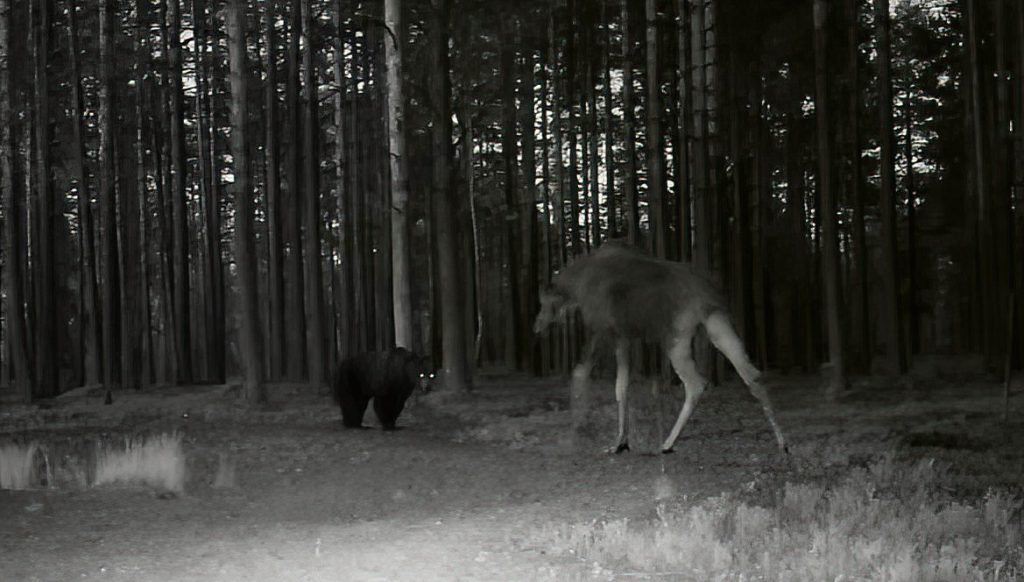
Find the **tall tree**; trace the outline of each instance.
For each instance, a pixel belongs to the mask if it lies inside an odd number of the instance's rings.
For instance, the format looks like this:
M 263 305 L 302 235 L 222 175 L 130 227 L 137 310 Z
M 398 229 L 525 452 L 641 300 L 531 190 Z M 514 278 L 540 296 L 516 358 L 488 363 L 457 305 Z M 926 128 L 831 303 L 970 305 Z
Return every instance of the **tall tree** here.
M 301 138 L 302 122 L 299 93 L 300 81 L 300 42 L 302 26 L 301 13 L 301 0 L 292 0 L 290 8 L 290 34 L 287 59 L 288 63 L 285 97 L 289 120 L 288 179 L 287 202 L 283 200 L 281 206 L 283 239 L 285 250 L 283 275 L 285 283 L 286 320 L 289 324 L 285 330 L 287 336 L 285 345 L 287 374 L 293 381 L 305 377 L 307 357 L 305 325 L 305 299 L 301 251 L 300 215 L 302 196 Z
M 894 374 L 906 372 L 906 362 L 901 331 L 898 280 L 895 190 L 895 159 L 891 68 L 889 0 L 875 0 L 875 16 L 877 40 L 878 62 L 877 86 L 880 118 L 880 167 L 881 179 L 879 200 L 882 232 L 881 290 L 882 298 L 879 327 L 885 350 L 884 367 L 887 373 Z
M 388 133 L 389 156 L 391 173 L 391 206 L 392 284 L 394 311 L 395 346 L 411 348 L 413 339 L 408 217 L 409 187 L 408 183 L 405 130 L 405 109 L 402 70 L 404 27 L 401 0 L 385 0 L 385 25 L 389 35 L 385 40 L 385 54 L 387 77 Z
M 516 24 L 514 18 L 507 18 L 502 25 L 502 37 L 500 55 L 501 92 L 502 96 L 502 156 L 504 164 L 504 190 L 506 209 L 506 241 L 508 257 L 508 276 L 511 299 L 511 318 L 514 359 L 516 365 L 521 366 L 524 361 L 524 332 L 522 310 L 521 268 L 518 209 L 520 209 L 517 180 L 517 119 L 515 97 L 515 66 Z
M 265 183 L 267 208 L 268 284 L 269 319 L 267 345 L 269 360 L 269 374 L 271 378 L 280 378 L 283 374 L 283 337 L 285 332 L 284 281 L 282 274 L 283 253 L 282 248 L 280 164 L 279 127 L 279 108 L 277 92 L 277 67 L 276 0 L 270 0 L 263 5 L 263 31 L 266 50 L 265 107 Z
M 846 385 L 843 338 L 840 314 L 839 245 L 837 224 L 835 194 L 832 188 L 832 168 L 827 69 L 827 0 L 813 0 L 815 71 L 815 107 L 819 170 L 818 177 L 821 202 L 821 215 L 823 245 L 822 262 L 822 274 L 824 278 L 830 371 L 826 391 L 829 398 L 835 398 L 844 390 Z
M 681 259 L 688 262 L 692 260 L 692 215 L 691 211 L 690 137 L 693 133 L 692 125 L 691 80 L 690 76 L 691 60 L 689 0 L 677 0 L 677 35 L 678 83 L 676 96 L 678 109 L 677 143 L 680 148 L 677 191 L 679 204 L 678 219 L 680 234 Z
M 324 315 L 320 225 L 319 150 L 318 88 L 314 52 L 314 18 L 311 0 L 304 0 L 302 4 L 303 25 L 305 41 L 303 56 L 304 86 L 305 90 L 304 141 L 303 145 L 305 162 L 303 182 L 306 199 L 303 205 L 304 247 L 304 262 L 306 298 L 306 321 L 309 383 L 318 386 L 323 382 L 325 371 L 323 320 Z
M 237 267 L 239 302 L 239 356 L 243 379 L 243 390 L 246 400 L 255 405 L 266 401 L 266 394 L 263 382 L 263 349 L 257 299 L 257 269 L 252 225 L 253 217 L 253 193 L 250 186 L 247 144 L 248 98 L 247 88 L 249 72 L 246 63 L 245 0 L 230 0 L 226 16 L 229 54 L 231 102 L 231 148 L 234 165 L 235 183 L 234 201 L 235 205 L 235 259 Z
M 172 218 L 173 286 L 174 337 L 177 359 L 177 382 L 182 385 L 192 382 L 190 288 L 189 243 L 189 225 L 187 211 L 186 182 L 187 155 L 185 142 L 181 32 L 181 0 L 164 0 L 167 4 L 168 30 L 168 48 L 170 124 L 170 162 L 172 183 L 171 200 Z
M 36 134 L 35 138 L 36 200 L 35 232 L 32 239 L 33 280 L 35 284 L 35 337 L 36 395 L 44 397 L 57 395 L 58 391 L 57 358 L 58 349 L 57 342 L 54 265 L 55 219 L 55 208 L 51 156 L 51 132 L 49 77 L 50 27 L 50 0 L 42 0 L 37 3 L 37 21 L 33 24 L 35 30 L 33 51 L 34 55 L 35 113 L 34 118 Z
M 651 246 L 656 256 L 666 257 L 666 224 L 663 210 L 664 198 L 664 152 L 661 119 L 662 110 L 659 68 L 658 21 L 657 0 L 646 0 L 647 35 L 646 39 L 647 59 L 646 148 L 648 199 L 650 214 Z
M 32 399 L 33 375 L 28 354 L 28 340 L 24 314 L 21 239 L 20 213 L 14 177 L 14 156 L 15 146 L 11 129 L 14 125 L 11 89 L 12 85 L 11 58 L 11 21 L 12 7 L 9 0 L 0 0 L 0 187 L 5 218 L 3 242 L 6 260 L 4 296 L 6 300 L 6 340 L 12 356 L 13 380 L 16 391 L 26 403 Z
M 849 110 L 848 119 L 850 126 L 850 153 L 849 200 L 853 209 L 853 259 L 856 265 L 858 291 L 854 301 L 854 344 L 860 352 L 859 366 L 869 365 L 872 349 L 870 320 L 868 306 L 869 281 L 867 267 L 868 263 L 865 224 L 864 194 L 861 184 L 860 102 L 859 47 L 859 13 L 858 8 L 859 0 L 846 0 L 846 17 L 848 29 L 847 47 L 848 51 Z
M 83 126 L 85 122 L 78 42 L 78 25 L 76 1 L 70 0 L 68 7 L 69 19 L 69 62 L 72 76 L 71 83 L 74 150 L 71 161 L 73 174 L 77 185 L 78 227 L 80 254 L 79 281 L 81 291 L 80 306 L 80 337 L 83 366 L 83 380 L 86 385 L 97 385 L 100 380 L 100 331 L 97 321 L 99 310 L 97 299 L 94 234 L 89 182 L 85 162 L 87 154 Z
M 123 281 L 122 286 L 124 298 L 122 336 L 123 351 L 121 364 L 123 385 L 135 389 L 142 388 L 143 336 L 145 332 L 142 315 L 144 301 L 141 262 L 145 252 L 140 244 L 142 225 L 141 202 L 146 196 L 146 178 L 144 166 L 143 113 L 144 106 L 143 83 L 144 72 L 148 67 L 148 48 L 144 45 L 145 29 L 143 22 L 146 12 L 142 1 L 135 3 L 136 26 L 133 37 L 135 94 L 134 107 L 135 123 L 134 132 L 135 144 L 124 143 L 124 151 L 133 146 L 133 157 L 124 156 L 135 164 L 134 184 L 128 185 L 126 179 L 119 189 L 121 193 L 121 243 L 120 248 L 123 267 Z
M 219 175 L 216 166 L 216 139 L 214 99 L 211 94 L 212 83 L 208 51 L 216 49 L 217 43 L 210 43 L 205 0 L 193 0 L 193 24 L 195 31 L 195 65 L 197 70 L 196 111 L 199 153 L 200 185 L 203 206 L 206 262 L 204 262 L 205 328 L 209 380 L 218 383 L 225 381 L 225 355 L 226 351 L 223 270 L 221 246 L 220 193 Z
M 711 194 L 709 186 L 709 149 L 710 145 L 709 130 L 709 97 L 708 84 L 709 52 L 707 42 L 706 15 L 707 7 L 704 1 L 695 1 L 690 4 L 691 13 L 690 27 L 692 95 L 691 106 L 693 121 L 692 145 L 693 157 L 693 194 L 694 232 L 692 240 L 692 250 L 694 262 L 710 272 L 713 264 L 713 223 Z
M 623 173 L 623 191 L 625 203 L 628 241 L 634 246 L 639 244 L 639 207 L 636 180 L 635 112 L 633 78 L 633 43 L 631 22 L 630 0 L 622 0 L 621 11 L 622 46 L 622 70 L 623 82 L 622 87 L 624 148 L 625 165 Z
M 98 124 L 100 135 L 98 162 L 99 170 L 100 239 L 102 300 L 103 381 L 108 392 L 116 387 L 119 379 L 120 336 L 118 315 L 120 301 L 118 259 L 116 239 L 116 192 L 114 136 L 115 122 L 113 105 L 114 89 L 114 10 L 117 0 L 100 0 L 99 33 L 100 66 Z
M 431 37 L 431 53 L 429 83 L 430 101 L 433 107 L 432 141 L 433 163 L 433 210 L 438 250 L 441 305 L 442 349 L 442 365 L 443 385 L 447 390 L 466 391 L 472 389 L 465 332 L 464 311 L 462 307 L 462 284 L 456 250 L 454 211 L 456 207 L 456 191 L 452 186 L 452 124 L 448 50 L 449 42 L 448 27 L 449 9 L 448 0 L 432 0 Z

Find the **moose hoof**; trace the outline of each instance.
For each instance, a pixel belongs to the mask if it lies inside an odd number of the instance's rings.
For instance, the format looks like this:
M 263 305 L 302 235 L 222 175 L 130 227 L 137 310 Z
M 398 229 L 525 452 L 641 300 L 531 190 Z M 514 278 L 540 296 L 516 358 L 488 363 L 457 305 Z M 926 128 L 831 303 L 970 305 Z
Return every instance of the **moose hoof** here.
M 630 449 L 628 443 L 619 443 L 616 445 L 614 445 L 604 450 L 604 452 L 608 454 L 619 454 L 625 451 L 629 451 Z

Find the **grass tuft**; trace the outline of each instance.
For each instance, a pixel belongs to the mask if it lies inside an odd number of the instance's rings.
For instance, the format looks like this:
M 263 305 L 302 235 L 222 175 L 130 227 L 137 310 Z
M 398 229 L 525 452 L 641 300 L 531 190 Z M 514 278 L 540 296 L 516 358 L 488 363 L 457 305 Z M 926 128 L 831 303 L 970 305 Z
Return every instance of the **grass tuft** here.
M 852 469 L 829 484 L 785 483 L 776 507 L 763 507 L 728 493 L 691 506 L 657 504 L 657 520 L 635 522 L 625 519 L 546 527 L 542 534 L 555 552 L 612 567 L 619 567 L 654 575 L 673 574 L 685 579 L 714 580 L 867 580 L 924 582 L 946 580 L 1024 580 L 1024 550 L 1022 546 L 1022 500 L 1004 491 L 990 490 L 981 500 L 952 499 L 940 482 L 945 469 L 934 462 L 901 463 L 891 453 L 864 467 Z
M 112 447 L 101 449 L 97 454 L 96 476 L 94 486 L 117 483 L 130 484 L 142 484 L 157 488 L 179 493 L 184 490 L 185 474 L 185 460 L 182 444 L 182 435 L 175 432 L 146 437 L 125 439 L 124 449 Z
M 31 488 L 37 479 L 36 472 L 36 454 L 39 450 L 38 443 L 33 442 L 29 443 L 9 443 L 0 445 L 0 489 L 17 490 L 23 490 Z

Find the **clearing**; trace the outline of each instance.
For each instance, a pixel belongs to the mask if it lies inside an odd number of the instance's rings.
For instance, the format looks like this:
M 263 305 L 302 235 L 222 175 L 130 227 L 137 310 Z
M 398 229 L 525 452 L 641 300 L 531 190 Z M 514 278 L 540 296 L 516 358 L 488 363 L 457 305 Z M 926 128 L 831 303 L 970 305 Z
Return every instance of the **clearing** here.
M 650 455 L 678 412 L 680 388 L 674 386 L 658 420 L 649 385 L 633 384 L 633 452 L 612 456 L 599 452 L 614 439 L 613 389 L 608 381 L 595 381 L 593 413 L 575 429 L 566 380 L 493 375 L 481 377 L 476 394 L 455 399 L 434 394 L 411 404 L 399 421 L 402 431 L 345 430 L 328 398 L 288 387 L 271 387 L 272 403 L 256 412 L 239 405 L 234 390 L 217 387 L 178 388 L 115 394 L 115 404 L 104 406 L 101 392 L 78 391 L 41 405 L 0 408 L 0 443 L 39 443 L 38 470 L 32 490 L 0 491 L 0 581 L 169 580 L 531 580 L 700 579 L 707 573 L 675 571 L 591 552 L 586 555 L 553 542 L 572 524 L 656 523 L 669 503 L 675 512 L 728 491 L 748 502 L 773 507 L 787 482 L 823 482 L 889 451 L 904 459 L 936 458 L 954 467 L 953 496 L 972 501 L 994 486 L 1019 497 L 1024 479 L 1024 432 L 1019 414 L 1002 424 L 1002 388 L 995 382 L 921 380 L 908 384 L 862 380 L 839 404 L 825 405 L 814 379 L 787 376 L 771 391 L 779 419 L 794 452 L 792 463 L 781 458 L 759 405 L 735 380 L 709 389 L 671 455 Z M 182 494 L 129 485 L 89 486 L 88 452 L 137 435 L 181 434 L 187 470 Z M 1023 398 L 1015 394 L 1010 410 L 1020 411 Z M 1012 565 L 1018 557 L 994 556 Z

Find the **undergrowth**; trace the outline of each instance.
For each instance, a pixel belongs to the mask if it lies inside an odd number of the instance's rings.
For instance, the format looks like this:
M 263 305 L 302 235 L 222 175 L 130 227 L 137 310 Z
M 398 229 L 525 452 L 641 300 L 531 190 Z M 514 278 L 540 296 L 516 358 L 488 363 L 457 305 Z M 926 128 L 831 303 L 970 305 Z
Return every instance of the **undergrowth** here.
M 773 503 L 760 504 L 744 498 L 743 492 L 728 493 L 693 504 L 659 500 L 654 520 L 623 519 L 546 527 L 542 535 L 554 552 L 602 565 L 611 578 L 614 571 L 665 576 L 683 580 L 845 580 L 897 581 L 1024 580 L 1024 550 L 1022 546 L 1022 500 L 1005 491 L 993 489 L 972 500 L 956 499 L 942 483 L 950 467 L 928 460 L 906 464 L 888 453 L 861 467 L 854 467 L 826 482 L 787 482 L 779 485 Z
M 182 434 L 175 432 L 146 437 L 127 438 L 123 447 L 106 447 L 101 449 L 97 455 L 96 474 L 94 485 L 102 485 L 112 483 L 144 484 L 174 492 L 183 492 L 185 479 L 185 458 L 182 446 Z

